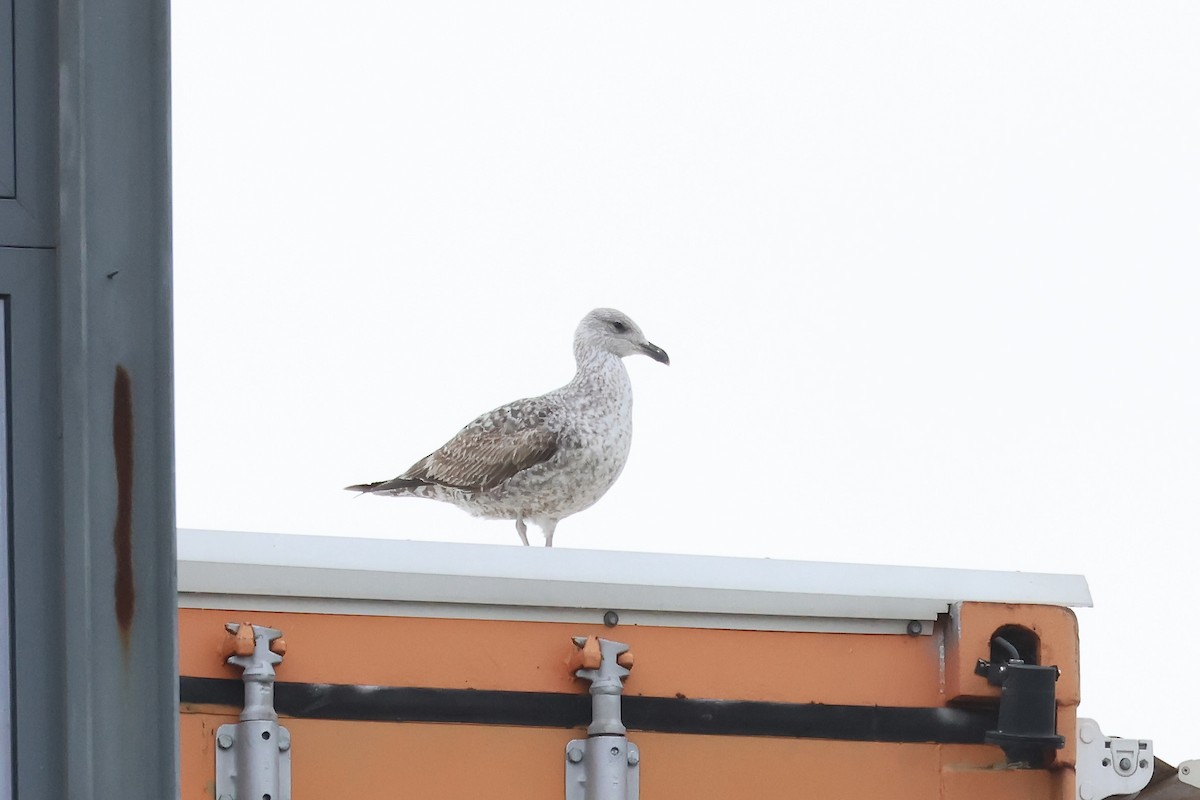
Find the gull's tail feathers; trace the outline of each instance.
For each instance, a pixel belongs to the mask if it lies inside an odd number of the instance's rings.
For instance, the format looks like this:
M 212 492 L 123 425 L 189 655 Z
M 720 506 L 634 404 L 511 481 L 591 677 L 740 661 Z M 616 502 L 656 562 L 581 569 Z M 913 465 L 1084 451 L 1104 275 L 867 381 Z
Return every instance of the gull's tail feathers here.
M 432 485 L 427 481 L 402 477 L 398 477 L 391 480 L 345 486 L 345 490 L 363 493 L 404 495 L 417 488 Z

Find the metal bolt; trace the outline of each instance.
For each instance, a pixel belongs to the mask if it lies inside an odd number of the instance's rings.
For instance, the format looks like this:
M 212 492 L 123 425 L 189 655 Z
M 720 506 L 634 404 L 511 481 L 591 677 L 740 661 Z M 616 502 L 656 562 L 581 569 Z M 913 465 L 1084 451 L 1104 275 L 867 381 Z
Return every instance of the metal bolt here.
M 620 751 L 618 747 L 612 747 L 610 750 L 610 755 L 614 757 L 618 755 Z
M 1147 767 L 1148 763 L 1146 759 L 1141 759 L 1139 762 L 1139 767 L 1143 769 Z
M 917 636 L 921 634 L 923 630 L 923 626 L 920 620 L 912 620 L 908 622 L 906 629 L 907 633 L 912 636 Z
M 229 749 L 233 744 L 233 738 L 228 734 L 220 734 L 217 738 L 218 747 L 224 750 Z
M 1110 766 L 1111 762 L 1109 758 L 1104 758 L 1102 761 L 1102 766 L 1106 767 Z
M 1185 776 L 1190 775 L 1190 767 L 1186 766 L 1180 767 L 1180 773 Z
M 637 750 L 630 750 L 627 755 L 627 762 L 629 766 L 636 766 L 639 762 L 640 758 Z
M 1122 757 L 1119 762 L 1119 769 L 1123 771 L 1129 771 L 1132 767 L 1132 763 L 1131 759 L 1127 757 Z
M 290 737 L 285 729 L 281 729 L 277 744 L 280 751 L 286 751 L 290 749 Z
M 582 750 L 577 747 L 570 747 L 567 752 L 567 758 L 572 763 L 578 763 L 582 760 L 584 755 Z
M 604 614 L 603 619 L 605 626 L 611 628 L 616 626 L 619 622 L 619 616 L 616 611 L 609 610 Z

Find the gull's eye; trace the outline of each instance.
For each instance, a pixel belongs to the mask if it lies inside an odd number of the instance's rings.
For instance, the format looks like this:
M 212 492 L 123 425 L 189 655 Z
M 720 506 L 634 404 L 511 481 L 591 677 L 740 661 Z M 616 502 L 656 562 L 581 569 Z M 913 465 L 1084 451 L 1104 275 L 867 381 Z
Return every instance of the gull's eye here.
M 627 328 L 626 324 L 620 321 L 612 321 L 610 324 L 613 330 L 618 333 L 622 333 L 626 332 Z

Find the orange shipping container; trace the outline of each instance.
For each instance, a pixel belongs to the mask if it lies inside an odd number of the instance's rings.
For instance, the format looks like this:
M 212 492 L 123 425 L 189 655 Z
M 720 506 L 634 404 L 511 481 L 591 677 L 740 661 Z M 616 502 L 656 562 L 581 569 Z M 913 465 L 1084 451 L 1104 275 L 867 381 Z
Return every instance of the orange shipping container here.
M 283 632 L 273 700 L 289 739 L 291 798 L 548 800 L 567 797 L 574 763 L 592 717 L 589 683 L 573 674 L 600 638 L 628 645 L 633 663 L 623 685 L 621 712 L 630 745 L 621 755 L 647 800 L 841 798 L 1070 800 L 1075 797 L 1076 711 L 1079 701 L 1078 631 L 1071 606 L 1091 605 L 1085 580 L 1069 576 L 256 534 L 181 531 L 179 547 L 182 799 L 218 800 L 223 788 L 216 755 L 230 744 L 218 729 L 236 723 L 243 704 L 242 670 L 226 661 L 237 644 L 226 623 L 247 623 Z M 1005 683 L 1024 664 L 1033 684 Z M 574 639 L 593 637 L 585 654 Z

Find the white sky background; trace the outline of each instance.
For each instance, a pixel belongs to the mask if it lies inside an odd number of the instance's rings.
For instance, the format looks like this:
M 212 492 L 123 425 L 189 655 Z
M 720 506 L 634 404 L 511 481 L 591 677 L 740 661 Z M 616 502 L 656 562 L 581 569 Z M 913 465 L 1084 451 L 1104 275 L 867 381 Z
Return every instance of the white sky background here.
M 579 317 L 596 305 L 621 307 L 673 358 L 671 367 L 631 358 L 636 422 L 633 452 L 621 481 L 597 506 L 559 525 L 558 546 L 1075 573 L 1088 576 L 1097 608 L 1081 611 L 1084 712 L 1111 734 L 1151 738 L 1169 762 L 1199 757 L 1196 614 L 1200 582 L 1200 5 L 1193 3 L 907 3 L 251 2 L 179 0 L 173 7 L 178 510 L 180 526 L 518 544 L 511 523 L 482 521 L 435 502 L 353 497 L 342 485 L 394 477 L 485 409 L 566 383 L 573 370 L 570 339 Z

